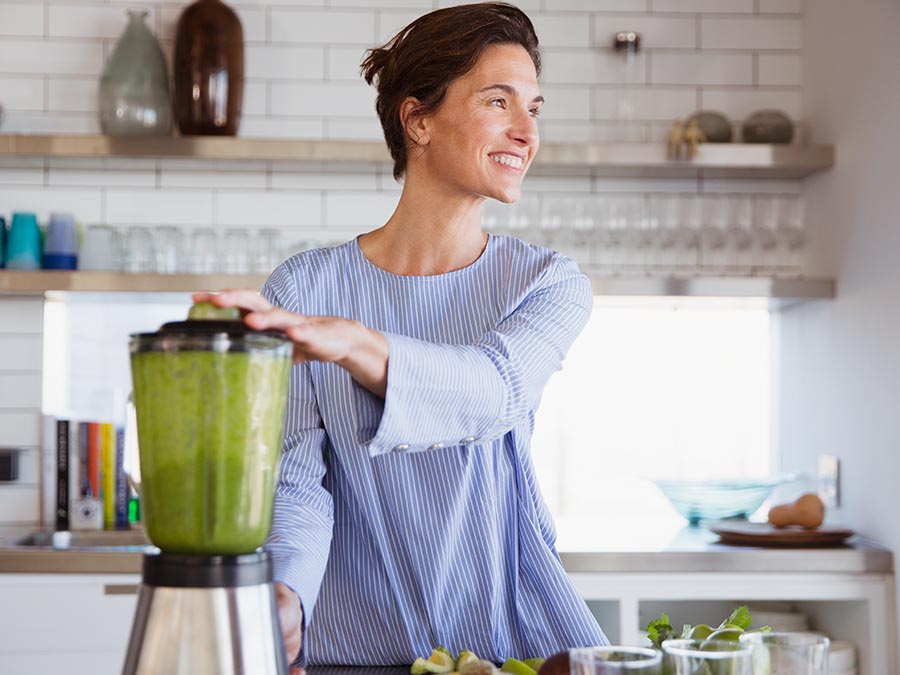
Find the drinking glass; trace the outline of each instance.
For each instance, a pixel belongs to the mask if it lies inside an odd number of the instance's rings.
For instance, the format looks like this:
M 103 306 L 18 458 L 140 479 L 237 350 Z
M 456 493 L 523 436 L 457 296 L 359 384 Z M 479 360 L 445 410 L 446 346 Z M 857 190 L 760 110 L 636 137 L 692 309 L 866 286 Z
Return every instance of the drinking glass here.
M 125 236 L 124 257 L 124 271 L 132 273 L 151 273 L 156 271 L 156 255 L 152 230 L 147 227 L 131 227 L 124 231 Z
M 731 195 L 729 199 L 729 246 L 728 265 L 733 272 L 750 273 L 755 263 L 753 217 L 753 200 L 751 195 Z
M 179 227 L 172 226 L 162 226 L 155 229 L 155 272 L 163 274 L 172 274 L 183 270 L 183 235 Z
M 756 200 L 756 221 L 754 225 L 754 229 L 759 259 L 756 267 L 762 272 L 774 272 L 780 267 L 782 260 L 779 250 L 778 228 L 779 224 L 779 197 L 770 195 L 757 195 Z
M 261 274 L 268 274 L 281 262 L 280 251 L 281 242 L 280 241 L 281 234 L 278 229 L 260 229 L 256 237 L 255 245 L 253 251 L 252 271 Z
M 210 227 L 198 227 L 192 233 L 191 238 L 189 264 L 189 271 L 194 274 L 209 274 L 219 271 L 219 239 L 215 230 Z
M 528 196 L 522 198 L 510 207 L 508 220 L 506 224 L 506 229 L 512 237 L 527 238 L 531 232 L 536 230 L 539 222 L 540 210 L 540 204 L 537 198 Z
M 784 254 L 784 265 L 794 271 L 800 271 L 802 267 L 802 255 L 807 239 L 804 223 L 803 201 L 799 195 L 783 195 L 778 198 L 778 209 L 777 234 L 779 241 L 779 248 Z
M 83 270 L 112 271 L 119 269 L 117 257 L 115 233 L 112 228 L 106 225 L 93 225 L 86 228 L 79 252 L 78 267 Z
M 695 194 L 682 195 L 680 199 L 681 207 L 681 218 L 680 225 L 682 254 L 680 264 L 688 272 L 696 272 L 699 266 L 700 248 L 700 239 L 703 216 L 702 208 L 703 204 L 701 195 Z
M 547 247 L 557 247 L 560 241 L 563 225 L 572 221 L 569 206 L 569 200 L 559 197 L 544 197 L 541 202 L 538 224 L 538 232 L 540 236 L 540 243 Z
M 224 238 L 224 271 L 228 274 L 247 274 L 249 270 L 249 256 L 248 252 L 250 240 L 249 233 L 246 229 L 238 228 L 227 229 Z
M 722 271 L 728 266 L 727 253 L 729 221 L 729 204 L 727 195 L 704 195 L 702 203 L 701 249 L 701 266 L 707 271 Z
M 678 268 L 680 232 L 679 196 L 674 194 L 656 194 L 649 197 L 649 210 L 651 214 L 651 218 L 658 228 L 656 236 L 657 245 L 656 266 L 662 272 L 674 272 Z
M 830 643 L 829 639 L 823 636 L 807 633 L 775 632 L 752 632 L 741 635 L 740 644 L 751 647 L 754 673 L 764 673 L 768 675 L 827 675 Z
M 43 269 L 75 270 L 77 266 L 78 238 L 77 226 L 73 216 L 68 213 L 52 213 L 45 232 L 43 254 Z
M 671 665 L 674 675 L 753 675 L 752 648 L 737 641 L 676 639 L 663 642 L 664 660 Z
M 42 248 L 42 236 L 35 213 L 17 212 L 13 214 L 7 240 L 7 252 L 6 267 L 10 269 L 27 270 L 36 270 L 41 268 Z
M 619 273 L 625 265 L 627 254 L 627 245 L 628 221 L 622 201 L 619 197 L 611 196 L 601 196 L 598 205 L 598 248 L 596 257 L 598 268 L 607 273 Z
M 661 675 L 662 655 L 659 651 L 647 648 L 624 646 L 601 646 L 572 649 L 569 653 L 571 675 L 621 675 L 631 673 L 636 673 L 640 675 Z

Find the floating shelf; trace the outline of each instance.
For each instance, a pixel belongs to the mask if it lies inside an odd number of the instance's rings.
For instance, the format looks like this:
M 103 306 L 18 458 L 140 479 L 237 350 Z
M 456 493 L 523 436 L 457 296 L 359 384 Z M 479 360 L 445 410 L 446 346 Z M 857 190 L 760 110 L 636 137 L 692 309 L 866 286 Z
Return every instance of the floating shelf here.
M 648 177 L 800 178 L 834 165 L 834 148 L 830 145 L 702 144 L 694 160 L 669 161 L 664 143 L 544 143 L 533 166 L 537 172 L 586 172 L 601 176 Z M 243 160 L 308 163 L 388 163 L 390 158 L 384 143 L 364 141 L 332 141 L 246 138 L 238 137 L 116 137 L 101 135 L 0 135 L 0 157 L 69 157 L 92 158 L 125 157 L 220 160 L 237 161 Z
M 835 297 L 835 281 L 827 279 L 793 279 L 773 277 L 697 277 L 611 276 L 589 273 L 595 295 L 610 297 L 665 297 L 763 299 L 769 307 L 779 308 L 798 302 Z M 0 270 L 0 293 L 26 295 L 32 295 L 59 292 L 168 293 L 204 291 L 216 291 L 228 288 L 261 288 L 267 275 L 245 275 L 137 274 L 84 271 L 34 271 Z

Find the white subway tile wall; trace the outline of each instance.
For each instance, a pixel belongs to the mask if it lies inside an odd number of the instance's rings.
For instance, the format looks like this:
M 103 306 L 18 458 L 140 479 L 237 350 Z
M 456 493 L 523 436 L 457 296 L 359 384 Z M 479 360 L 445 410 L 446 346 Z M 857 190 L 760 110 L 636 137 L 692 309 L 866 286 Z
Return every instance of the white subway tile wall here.
M 802 123 L 802 0 L 521 0 L 516 3 L 532 17 L 544 49 L 542 138 L 548 143 L 614 140 L 617 132 L 615 100 L 623 81 L 611 43 L 614 32 L 633 29 L 642 33 L 642 50 L 630 75 L 642 138 L 661 142 L 673 120 L 703 108 L 719 109 L 739 126 L 744 117 L 758 108 L 780 108 Z M 0 159 L 0 215 L 30 209 L 45 221 L 51 211 L 70 211 L 84 224 L 151 226 L 280 228 L 285 243 L 334 242 L 381 224 L 389 215 L 400 193 L 388 166 L 326 166 L 257 162 L 214 163 L 186 160 Z M 241 136 L 278 138 L 381 140 L 381 129 L 374 112 L 375 93 L 358 75 L 364 52 L 425 11 L 460 3 L 443 0 L 245 0 L 232 3 L 242 19 L 246 44 L 246 78 Z M 126 9 L 147 8 L 149 26 L 159 36 L 170 63 L 178 14 L 190 0 L 1 0 L 0 5 L 0 103 L 6 111 L 0 133 L 97 133 L 96 94 L 100 73 L 124 27 Z M 0 445 L 25 448 L 23 481 L 0 489 L 0 522 L 37 522 L 41 319 L 40 300 L 0 298 Z M 526 181 L 531 195 L 714 191 L 735 192 L 796 192 L 793 182 L 616 179 L 586 176 L 535 176 Z
M 0 523 L 21 523 L 36 524 L 40 516 L 40 475 L 42 356 L 42 298 L 7 296 L 0 301 L 0 447 L 19 448 L 19 480 L 9 484 L 0 483 Z

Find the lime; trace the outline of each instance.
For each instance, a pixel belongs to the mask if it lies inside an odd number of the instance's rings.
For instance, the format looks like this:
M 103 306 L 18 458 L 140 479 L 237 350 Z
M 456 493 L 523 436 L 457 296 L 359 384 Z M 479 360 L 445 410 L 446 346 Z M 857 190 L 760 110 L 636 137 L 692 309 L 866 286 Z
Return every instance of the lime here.
M 712 646 L 707 644 L 713 641 L 738 641 L 744 632 L 741 628 L 721 628 L 714 631 L 706 638 L 702 641 L 700 648 L 703 649 Z
M 420 657 L 415 660 L 411 667 L 410 671 L 411 675 L 423 675 L 426 673 L 449 673 L 453 671 L 455 667 L 455 661 L 445 648 L 441 647 L 433 650 L 431 655 L 427 660 Z
M 240 320 L 241 317 L 239 308 L 235 307 L 219 307 L 208 301 L 194 303 L 190 309 L 188 315 L 188 320 Z
M 699 640 L 703 640 L 709 637 L 713 632 L 713 628 L 706 624 L 696 624 L 691 630 L 688 637 L 691 639 Z
M 501 666 L 501 672 L 510 673 L 514 675 L 537 675 L 536 670 L 522 661 L 512 658 L 507 658 Z
M 545 661 L 545 659 L 541 657 L 537 657 L 533 658 L 527 659 L 523 662 L 536 671 L 539 671 Z
M 462 667 L 471 663 L 475 663 L 479 661 L 478 657 L 472 652 L 468 650 L 463 650 L 459 655 L 457 659 L 455 664 L 457 669 L 461 669 Z

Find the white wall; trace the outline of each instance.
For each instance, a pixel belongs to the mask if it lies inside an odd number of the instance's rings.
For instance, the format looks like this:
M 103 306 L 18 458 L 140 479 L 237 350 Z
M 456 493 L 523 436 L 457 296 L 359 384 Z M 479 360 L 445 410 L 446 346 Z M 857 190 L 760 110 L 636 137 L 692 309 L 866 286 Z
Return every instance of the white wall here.
M 838 297 L 832 301 L 797 306 L 781 315 L 780 419 L 778 441 L 786 468 L 814 470 L 818 453 L 831 453 L 842 459 L 842 507 L 833 517 L 895 550 L 900 550 L 900 521 L 897 517 L 898 477 L 900 473 L 900 262 L 900 66 L 900 43 L 896 40 L 900 22 L 900 5 L 894 0 L 870 0 L 848 3 L 838 0 L 817 0 L 807 3 L 804 25 L 805 104 L 813 131 L 835 142 L 837 150 L 836 168 L 811 179 L 806 184 L 807 218 L 820 229 L 818 267 L 838 277 Z
M 523 0 L 519 3 L 534 20 L 544 51 L 543 92 L 547 100 L 541 124 L 544 141 L 603 140 L 610 135 L 616 79 L 610 45 L 614 31 L 642 31 L 645 43 L 636 79 L 642 131 L 647 139 L 661 139 L 674 117 L 684 117 L 700 108 L 718 109 L 739 123 L 751 110 L 776 106 L 802 122 L 802 0 Z M 385 221 L 400 194 L 386 167 L 329 167 L 240 162 L 216 163 L 181 160 L 60 160 L 0 158 L 0 216 L 16 210 L 35 210 L 43 220 L 52 210 L 72 211 L 81 222 L 133 226 L 179 225 L 187 229 L 201 225 L 281 228 L 286 243 L 344 240 Z M 245 110 L 241 136 L 325 139 L 381 139 L 371 92 L 358 77 L 358 64 L 366 48 L 383 40 L 421 13 L 451 3 L 425 0 L 248 0 L 235 3 L 243 21 L 247 48 Z M 150 23 L 170 55 L 176 17 L 187 1 L 63 0 L 0 0 L 0 103 L 7 111 L 0 133 L 95 133 L 98 129 L 95 110 L 96 85 L 104 63 L 123 28 L 125 8 L 145 6 L 151 10 Z M 793 192 L 799 185 L 789 181 L 620 180 L 582 175 L 575 177 L 531 177 L 528 182 L 531 194 L 603 195 L 612 192 L 685 191 Z M 10 366 L 35 347 L 27 341 L 12 348 L 0 363 L 0 445 L 37 446 L 37 439 L 20 437 L 19 409 L 28 397 L 5 402 Z M 37 511 L 36 475 L 18 486 L 0 486 L 0 522 L 35 522 Z M 0 323 L 12 319 L 0 296 Z M 40 329 L 28 339 L 39 344 Z

